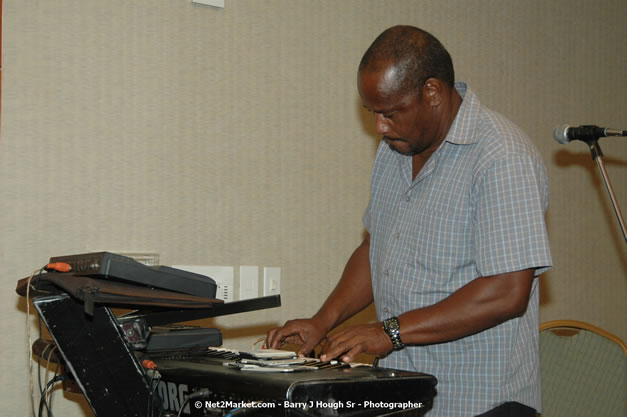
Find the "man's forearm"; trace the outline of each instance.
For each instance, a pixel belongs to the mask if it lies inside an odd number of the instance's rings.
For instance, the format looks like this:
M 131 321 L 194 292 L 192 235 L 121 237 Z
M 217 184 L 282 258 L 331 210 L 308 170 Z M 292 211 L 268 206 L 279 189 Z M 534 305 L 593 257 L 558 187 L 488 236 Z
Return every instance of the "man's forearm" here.
M 533 270 L 529 269 L 490 277 L 479 277 L 440 302 L 433 305 L 404 313 L 399 316 L 401 338 L 405 344 L 430 344 L 450 341 L 482 331 L 523 314 L 527 306 L 533 280 Z

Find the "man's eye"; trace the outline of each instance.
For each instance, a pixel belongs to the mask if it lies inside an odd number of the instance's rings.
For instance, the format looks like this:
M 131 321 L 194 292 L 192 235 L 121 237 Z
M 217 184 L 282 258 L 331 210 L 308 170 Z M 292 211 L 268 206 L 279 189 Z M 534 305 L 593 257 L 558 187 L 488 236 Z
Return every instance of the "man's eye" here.
M 392 113 L 390 114 L 383 114 L 383 117 L 387 119 L 391 119 L 392 118 L 394 114 Z

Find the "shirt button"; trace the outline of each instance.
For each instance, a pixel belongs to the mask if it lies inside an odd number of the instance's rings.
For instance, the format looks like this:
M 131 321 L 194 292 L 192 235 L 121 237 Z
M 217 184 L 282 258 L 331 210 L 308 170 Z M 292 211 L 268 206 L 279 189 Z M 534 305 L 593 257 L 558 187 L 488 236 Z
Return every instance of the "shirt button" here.
M 400 233 L 397 233 L 393 236 L 397 239 L 401 238 L 400 237 Z
M 385 269 L 387 270 L 384 270 L 384 274 L 385 276 L 389 276 L 389 270 Z
M 410 196 L 406 196 L 405 199 L 406 202 L 408 202 L 412 199 L 411 198 Z
M 389 311 L 389 310 L 386 306 L 384 309 L 385 314 L 386 313 L 390 312 Z

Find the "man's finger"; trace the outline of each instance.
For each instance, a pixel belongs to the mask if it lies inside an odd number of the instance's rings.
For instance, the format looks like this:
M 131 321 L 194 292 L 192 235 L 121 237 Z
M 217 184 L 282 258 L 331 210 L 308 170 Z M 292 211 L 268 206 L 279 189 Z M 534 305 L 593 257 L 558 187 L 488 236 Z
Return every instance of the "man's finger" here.
M 276 328 L 271 330 L 268 334 L 267 341 L 267 347 L 273 349 L 278 349 L 284 341 L 285 337 L 281 334 L 280 330 L 282 330 L 280 328 Z
M 323 361 L 329 361 L 334 359 L 345 353 L 350 350 L 351 346 L 348 341 L 339 340 L 329 340 L 328 344 L 323 351 L 320 359 Z
M 345 363 L 349 363 L 353 362 L 355 357 L 359 354 L 363 352 L 362 351 L 361 345 L 356 345 L 346 353 L 347 354 L 342 355 L 341 361 Z
M 317 341 L 312 339 L 313 338 L 308 338 L 302 346 L 298 353 L 299 356 L 308 356 L 314 349 L 317 344 Z

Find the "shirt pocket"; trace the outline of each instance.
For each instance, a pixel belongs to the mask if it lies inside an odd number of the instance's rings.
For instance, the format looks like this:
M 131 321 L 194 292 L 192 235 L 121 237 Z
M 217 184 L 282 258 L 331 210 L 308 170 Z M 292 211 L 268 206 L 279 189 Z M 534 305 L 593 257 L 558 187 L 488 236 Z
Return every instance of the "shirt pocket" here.
M 466 275 L 464 270 L 474 269 L 474 249 L 472 229 L 472 213 L 468 205 L 453 204 L 442 208 L 436 205 L 428 206 L 421 210 L 416 211 L 410 224 L 408 236 L 410 237 L 408 244 L 410 251 L 414 256 L 409 259 L 410 267 L 415 268 L 419 274 L 423 274 L 425 280 L 437 286 L 449 283 L 455 285 L 456 278 Z

